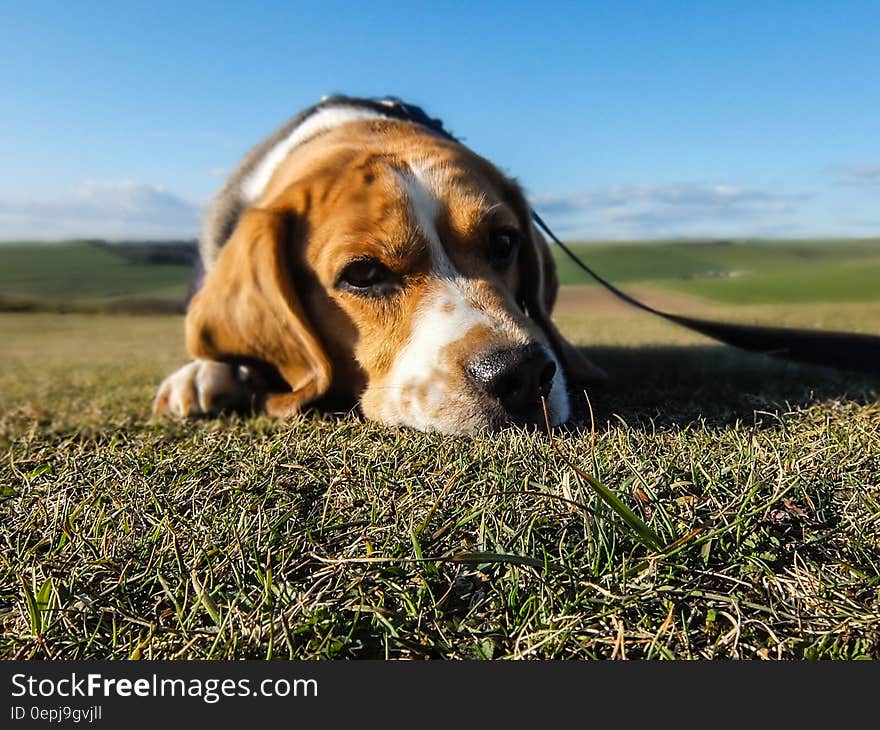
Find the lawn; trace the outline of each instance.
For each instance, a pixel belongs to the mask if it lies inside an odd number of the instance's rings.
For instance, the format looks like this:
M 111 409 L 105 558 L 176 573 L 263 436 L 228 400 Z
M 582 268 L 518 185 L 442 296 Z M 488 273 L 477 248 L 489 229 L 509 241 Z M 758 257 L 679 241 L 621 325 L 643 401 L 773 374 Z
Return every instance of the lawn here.
M 796 366 L 730 350 L 618 306 L 596 288 L 570 288 L 562 293 L 557 321 L 612 377 L 589 393 L 595 429 L 582 399 L 574 427 L 552 436 L 513 429 L 491 437 L 456 438 L 381 427 L 345 414 L 307 414 L 284 424 L 261 418 L 226 418 L 187 423 L 149 421 L 149 404 L 160 377 L 184 361 L 181 317 L 33 314 L 0 314 L 0 625 L 0 656 L 86 658 L 880 658 L 880 378 Z M 844 327 L 880 332 L 880 303 L 719 305 L 635 279 L 632 285 L 655 302 L 739 320 Z M 664 549 L 649 547 L 578 474 L 578 468 L 599 480 L 654 531 Z

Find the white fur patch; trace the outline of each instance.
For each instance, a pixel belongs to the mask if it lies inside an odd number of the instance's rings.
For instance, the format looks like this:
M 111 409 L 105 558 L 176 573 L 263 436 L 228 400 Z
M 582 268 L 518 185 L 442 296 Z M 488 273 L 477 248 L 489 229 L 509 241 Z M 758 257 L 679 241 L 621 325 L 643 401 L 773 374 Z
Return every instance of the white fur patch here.
M 246 201 L 252 203 L 261 195 L 271 179 L 275 171 L 293 149 L 319 133 L 327 131 L 348 122 L 369 119 L 381 119 L 387 117 L 377 112 L 369 109 L 350 107 L 332 107 L 321 110 L 310 116 L 284 139 L 271 148 L 241 183 L 241 191 Z
M 442 362 L 443 350 L 461 337 L 474 326 L 492 324 L 487 316 L 469 304 L 459 288 L 448 282 L 437 295 L 421 306 L 414 319 L 410 338 L 396 358 L 387 382 L 389 391 L 385 404 L 385 420 L 389 423 L 400 423 L 424 430 L 452 430 L 437 421 L 438 414 L 446 406 L 453 406 L 461 396 L 447 392 L 443 382 L 448 374 Z
M 411 214 L 428 242 L 435 274 L 448 279 L 459 275 L 446 253 L 436 229 L 436 221 L 441 209 L 438 191 L 439 183 L 435 176 L 426 168 L 417 165 L 411 167 L 411 174 L 407 175 L 397 173 L 397 177 L 407 197 Z
M 570 405 L 568 393 L 562 366 L 552 349 L 548 347 L 547 352 L 556 365 L 556 370 L 550 392 L 547 401 L 548 412 L 551 425 L 555 426 L 566 422 L 570 416 Z
M 411 215 L 428 243 L 432 262 L 432 271 L 438 279 L 446 280 L 441 291 L 429 301 L 422 304 L 413 321 L 410 339 L 396 358 L 389 379 L 392 396 L 387 403 L 387 412 L 408 425 L 425 430 L 438 428 L 437 413 L 450 398 L 443 384 L 443 376 L 447 374 L 441 369 L 441 356 L 444 349 L 461 337 L 472 327 L 478 325 L 492 326 L 489 318 L 470 304 L 456 280 L 459 276 L 444 249 L 436 229 L 436 220 L 441 208 L 433 182 L 424 168 L 413 165 L 409 174 L 396 174 L 408 200 Z M 419 398 L 410 397 L 413 392 L 421 393 Z

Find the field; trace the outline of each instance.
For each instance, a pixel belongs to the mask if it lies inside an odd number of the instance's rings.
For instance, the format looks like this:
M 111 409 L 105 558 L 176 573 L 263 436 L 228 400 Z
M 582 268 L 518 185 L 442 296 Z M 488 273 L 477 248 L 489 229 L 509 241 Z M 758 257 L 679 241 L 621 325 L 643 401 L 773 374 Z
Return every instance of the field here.
M 184 361 L 181 316 L 85 313 L 88 308 L 130 296 L 170 301 L 187 290 L 187 269 L 114 262 L 118 272 L 97 282 L 84 264 L 75 296 L 59 297 L 76 257 L 71 258 L 26 285 L 2 265 L 0 295 L 27 299 L 46 311 L 0 314 L 0 656 L 86 658 L 828 658 L 880 657 L 880 378 L 798 366 L 730 350 L 621 306 L 596 287 L 564 287 L 556 320 L 612 377 L 589 393 L 595 427 L 582 400 L 577 423 L 551 436 L 512 429 L 492 437 L 456 438 L 378 427 L 349 414 L 308 413 L 288 423 L 233 417 L 188 423 L 150 421 L 149 404 L 159 379 Z M 584 246 L 595 268 L 656 304 L 679 311 L 748 321 L 880 332 L 880 287 L 869 285 L 880 260 L 878 241 L 715 244 L 683 249 L 680 243 L 623 246 L 616 258 L 610 246 Z M 578 472 L 599 480 L 658 537 L 660 549 L 630 527 Z M 57 314 L 49 304 L 63 300 L 82 307 L 81 313 Z
M 187 293 L 190 267 L 174 264 L 142 265 L 102 247 L 84 242 L 53 244 L 0 244 L 0 304 L 11 303 L 39 308 L 77 307 L 82 309 L 107 307 L 118 300 L 151 302 L 154 306 L 163 302 L 180 302 Z

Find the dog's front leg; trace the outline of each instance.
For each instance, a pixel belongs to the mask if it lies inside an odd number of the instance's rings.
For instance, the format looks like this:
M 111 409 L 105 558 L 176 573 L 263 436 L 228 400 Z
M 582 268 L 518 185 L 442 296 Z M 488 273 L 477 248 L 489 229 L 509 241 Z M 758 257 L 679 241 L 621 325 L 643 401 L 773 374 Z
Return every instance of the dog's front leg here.
M 155 415 L 168 414 L 180 417 L 215 415 L 224 411 L 249 409 L 253 407 L 256 389 L 254 375 L 249 367 L 208 360 L 195 360 L 177 370 L 166 378 L 160 385 L 153 403 L 153 411 Z

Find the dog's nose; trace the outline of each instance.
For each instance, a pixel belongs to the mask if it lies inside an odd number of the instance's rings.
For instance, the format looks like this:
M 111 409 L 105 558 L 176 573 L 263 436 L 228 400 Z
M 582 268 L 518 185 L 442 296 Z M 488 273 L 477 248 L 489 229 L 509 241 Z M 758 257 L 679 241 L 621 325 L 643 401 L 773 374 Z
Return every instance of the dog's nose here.
M 536 342 L 525 346 L 511 349 L 498 350 L 482 357 L 468 367 L 469 374 L 474 383 L 487 394 L 498 399 L 508 413 L 516 418 L 536 417 L 541 411 L 540 398 L 549 396 L 556 370 L 556 364 L 545 347 Z

